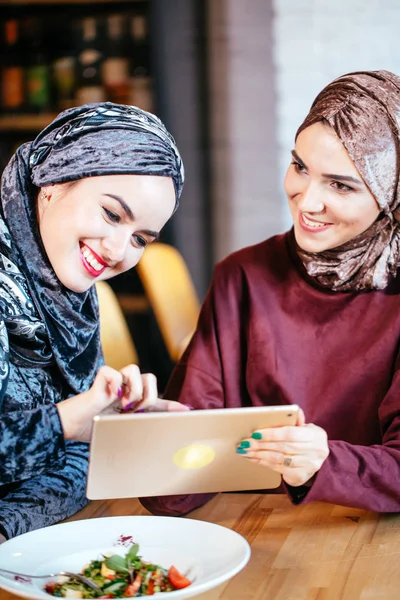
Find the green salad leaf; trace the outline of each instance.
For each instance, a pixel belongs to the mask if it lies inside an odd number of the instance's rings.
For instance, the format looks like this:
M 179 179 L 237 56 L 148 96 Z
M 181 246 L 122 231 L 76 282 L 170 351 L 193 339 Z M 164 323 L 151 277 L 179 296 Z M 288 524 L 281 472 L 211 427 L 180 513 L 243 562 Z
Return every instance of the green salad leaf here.
M 123 557 L 119 555 L 113 555 L 109 557 L 107 557 L 106 556 L 105 563 L 108 568 L 121 573 L 128 573 L 128 569 L 126 563 L 126 559 Z
M 139 545 L 137 544 L 133 544 L 130 548 L 126 556 L 126 562 L 128 565 L 134 561 L 137 556 L 137 554 L 139 550 Z

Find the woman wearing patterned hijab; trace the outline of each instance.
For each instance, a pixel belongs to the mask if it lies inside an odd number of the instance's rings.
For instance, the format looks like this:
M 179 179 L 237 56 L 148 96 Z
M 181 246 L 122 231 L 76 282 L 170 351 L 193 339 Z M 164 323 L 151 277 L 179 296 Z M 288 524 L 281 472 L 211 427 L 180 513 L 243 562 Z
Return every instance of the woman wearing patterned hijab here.
M 140 374 L 136 366 L 130 364 L 120 372 L 104 366 L 100 344 L 98 306 L 94 285 L 95 281 L 108 279 L 133 267 L 138 261 L 146 245 L 156 239 L 161 229 L 177 207 L 184 179 L 182 162 L 174 141 L 158 118 L 134 107 L 103 103 L 83 106 L 62 112 L 34 141 L 20 147 L 4 171 L 1 186 L 0 237 L 0 538 L 8 538 L 68 517 L 85 505 L 85 484 L 90 433 L 93 416 L 111 404 L 120 400 L 123 408 L 131 407 L 134 401 L 157 410 L 173 410 L 181 406 L 158 399 L 154 376 Z
M 336 79 L 319 94 L 299 131 L 284 183 L 294 223 L 291 231 L 231 255 L 217 266 L 195 335 L 175 371 L 165 393 L 167 397 L 190 403 L 197 408 L 298 404 L 301 408 L 297 426 L 250 431 L 247 439 L 238 440 L 237 454 L 282 474 L 282 488 L 295 504 L 324 501 L 382 512 L 400 512 L 400 227 L 398 222 L 400 150 L 400 78 L 390 72 L 381 71 L 352 73 Z M 207 495 L 143 499 L 144 505 L 155 513 L 182 514 L 207 501 Z

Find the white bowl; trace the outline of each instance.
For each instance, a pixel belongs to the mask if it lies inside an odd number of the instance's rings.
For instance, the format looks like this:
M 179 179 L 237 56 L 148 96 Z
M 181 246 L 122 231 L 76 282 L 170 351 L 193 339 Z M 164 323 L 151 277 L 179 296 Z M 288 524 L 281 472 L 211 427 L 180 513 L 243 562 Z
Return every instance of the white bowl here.
M 188 598 L 214 588 L 237 574 L 246 564 L 250 557 L 250 546 L 243 537 L 227 528 L 214 524 L 197 520 L 169 517 L 145 516 L 121 516 L 100 518 L 69 522 L 34 531 L 14 538 L 0 545 L 0 568 L 32 575 L 50 574 L 61 571 L 80 572 L 85 564 L 107 552 L 125 554 L 132 543 L 139 543 L 139 554 L 146 560 L 168 568 L 173 565 L 182 573 L 189 573 L 192 584 L 185 589 L 153 595 L 167 600 Z M 0 577 L 0 587 L 20 596 L 40 600 L 51 598 L 43 589 L 44 581 L 21 582 Z

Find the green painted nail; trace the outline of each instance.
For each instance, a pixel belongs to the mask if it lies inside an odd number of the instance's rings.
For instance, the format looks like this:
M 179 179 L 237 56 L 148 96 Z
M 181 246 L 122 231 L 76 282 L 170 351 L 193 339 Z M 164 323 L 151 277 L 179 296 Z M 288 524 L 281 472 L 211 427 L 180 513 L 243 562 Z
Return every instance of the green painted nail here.
M 262 439 L 262 434 L 260 432 L 256 431 L 257 432 L 253 432 L 251 436 L 253 439 L 260 440 Z
M 247 454 L 247 450 L 241 447 L 237 447 L 236 449 L 236 453 L 241 454 Z
M 241 448 L 250 448 L 250 444 L 251 445 L 249 441 L 247 440 L 243 441 L 242 441 L 239 446 Z

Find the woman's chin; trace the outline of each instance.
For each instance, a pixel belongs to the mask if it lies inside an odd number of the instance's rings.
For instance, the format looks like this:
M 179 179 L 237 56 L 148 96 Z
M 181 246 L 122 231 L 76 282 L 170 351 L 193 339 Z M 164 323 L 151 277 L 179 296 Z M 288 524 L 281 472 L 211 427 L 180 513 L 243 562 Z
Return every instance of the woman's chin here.
M 311 253 L 320 253 L 333 247 L 328 241 L 319 240 L 315 239 L 310 239 L 310 237 L 299 232 L 295 230 L 295 237 L 297 244 L 303 251 Z
M 62 285 L 70 291 L 77 293 L 83 293 L 89 290 L 96 281 L 89 281 L 85 279 L 87 278 L 81 277 L 73 277 L 66 275 L 58 275 L 57 273 L 58 278 Z

